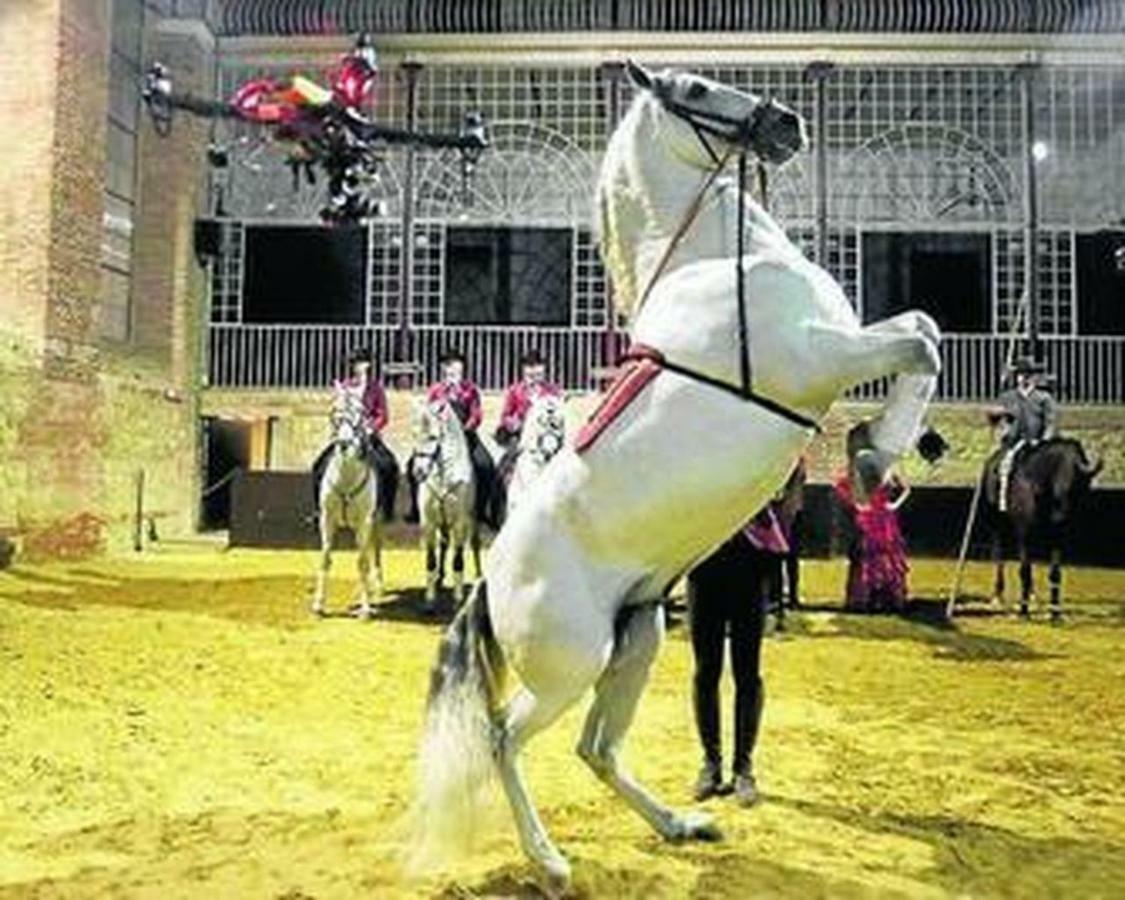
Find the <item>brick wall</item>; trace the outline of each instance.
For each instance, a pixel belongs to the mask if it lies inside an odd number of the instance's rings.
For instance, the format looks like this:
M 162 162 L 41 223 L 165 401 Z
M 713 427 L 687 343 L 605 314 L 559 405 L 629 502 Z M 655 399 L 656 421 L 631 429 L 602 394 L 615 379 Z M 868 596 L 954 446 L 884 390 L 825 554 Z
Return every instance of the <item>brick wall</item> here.
M 138 468 L 146 468 L 148 509 L 162 516 L 165 535 L 194 525 L 197 488 L 196 350 L 203 281 L 191 253 L 191 221 L 204 200 L 200 178 L 204 130 L 189 124 L 174 142 L 158 148 L 147 135 L 139 144 L 140 181 L 134 283 L 135 332 L 130 342 L 115 344 L 100 340 L 92 312 L 99 292 L 108 89 L 108 3 L 103 0 L 25 0 L 0 4 L 0 73 L 7 88 L 0 98 L 0 120 L 5 134 L 21 136 L 5 145 L 7 175 L 0 185 L 0 440 L 0 529 L 16 532 L 27 555 L 75 555 L 126 545 L 131 535 L 134 479 Z M 176 34 L 146 34 L 147 51 L 168 54 L 198 89 L 209 89 L 210 52 L 207 36 L 178 26 Z

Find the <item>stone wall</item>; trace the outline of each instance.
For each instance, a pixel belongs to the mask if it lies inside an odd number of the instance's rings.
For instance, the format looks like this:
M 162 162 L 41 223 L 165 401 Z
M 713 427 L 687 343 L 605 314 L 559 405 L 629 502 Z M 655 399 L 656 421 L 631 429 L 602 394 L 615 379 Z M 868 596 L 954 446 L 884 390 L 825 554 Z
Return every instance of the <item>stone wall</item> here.
M 328 437 L 327 412 L 331 398 L 328 392 L 273 392 L 225 391 L 213 389 L 205 392 L 201 408 L 205 415 L 262 422 L 274 416 L 273 440 L 267 467 L 284 471 L 306 468 Z M 972 485 L 993 445 L 993 435 L 986 423 L 984 407 L 967 405 L 934 405 L 928 418 L 952 446 L 944 462 L 932 467 L 915 455 L 903 462 L 904 475 L 916 483 L 946 486 Z M 1091 452 L 1101 456 L 1107 466 L 1098 483 L 1125 485 L 1125 407 L 1065 407 L 1060 417 L 1065 433 L 1081 439 Z M 824 425 L 824 433 L 814 440 L 809 451 L 810 477 L 816 482 L 832 481 L 844 468 L 844 436 L 853 423 L 877 413 L 876 404 L 840 404 L 834 407 Z M 411 410 L 418 394 L 394 391 L 389 392 L 390 423 L 384 439 L 402 460 L 409 451 Z M 568 398 L 568 433 L 573 436 L 597 403 L 597 395 L 577 394 Z M 500 395 L 485 395 L 483 436 L 492 450 L 491 436 L 497 422 L 501 403 Z
M 133 332 L 128 342 L 112 343 L 99 338 L 93 310 L 100 291 L 109 49 L 108 3 L 85 0 L 29 0 L 0 4 L 0 73 L 7 88 L 0 98 L 0 127 L 11 137 L 5 148 L 6 177 L 0 185 L 0 448 L 0 529 L 15 534 L 25 556 L 74 556 L 127 545 L 131 535 L 136 471 L 146 468 L 148 511 L 164 519 L 164 534 L 193 528 L 198 494 L 196 382 L 198 335 L 203 282 L 191 255 L 192 220 L 204 201 L 200 176 L 205 129 L 185 122 L 175 141 L 156 146 L 146 123 L 142 129 L 134 266 Z M 186 71 L 185 85 L 209 91 L 211 50 L 206 33 L 177 26 L 171 34 L 154 28 L 146 36 L 146 54 L 168 56 Z

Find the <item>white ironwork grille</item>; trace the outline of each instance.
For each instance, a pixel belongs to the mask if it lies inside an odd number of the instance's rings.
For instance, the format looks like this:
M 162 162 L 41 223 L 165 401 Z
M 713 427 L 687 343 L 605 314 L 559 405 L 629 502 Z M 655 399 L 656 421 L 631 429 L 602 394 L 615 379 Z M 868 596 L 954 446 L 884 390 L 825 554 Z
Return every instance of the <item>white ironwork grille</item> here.
M 370 256 L 368 262 L 368 290 L 367 323 L 371 325 L 398 325 L 400 321 L 399 314 L 399 303 L 401 292 L 402 229 L 399 221 L 377 220 L 370 223 Z
M 220 252 L 212 265 L 211 278 L 210 320 L 214 323 L 236 323 L 242 320 L 242 303 L 244 248 L 244 227 L 240 221 L 230 221 L 222 224 Z
M 442 326 L 445 270 L 445 235 L 446 223 L 438 220 L 423 220 L 414 222 L 413 260 L 411 296 L 412 301 L 411 324 L 420 327 Z
M 1039 186 L 1039 210 L 1042 222 L 1061 225 L 1106 224 L 1125 220 L 1125 68 L 1059 68 L 1044 69 L 1039 75 L 1036 93 L 1036 150 Z
M 825 265 L 859 307 L 863 269 L 861 233 L 874 229 L 979 231 L 991 236 L 991 324 L 997 336 L 1006 335 L 1024 288 L 1024 157 L 1030 146 L 1021 121 L 1023 77 L 1010 66 L 839 67 L 827 79 L 825 134 L 811 134 L 814 149 L 770 177 L 771 208 L 810 257 L 817 245 L 815 147 L 823 139 L 827 157 Z M 572 325 L 593 332 L 606 327 L 608 286 L 589 232 L 589 209 L 598 165 L 610 132 L 608 82 L 596 66 L 501 65 L 428 67 L 419 73 L 417 118 L 420 128 L 456 132 L 466 109 L 480 107 L 491 122 L 494 144 L 481 160 L 468 192 L 462 190 L 460 162 L 454 153 L 418 152 L 413 207 L 416 216 L 409 325 L 415 329 L 415 354 L 432 353 L 464 332 L 443 323 L 445 229 L 460 223 L 573 228 Z M 1106 385 L 1121 355 L 1111 339 L 1086 344 L 1065 339 L 1077 329 L 1074 232 L 1096 230 L 1125 220 L 1125 69 L 1091 67 L 1043 68 L 1036 77 L 1035 132 L 1040 230 L 1037 309 L 1040 328 L 1062 372 L 1088 381 L 1067 388 L 1073 396 L 1116 397 Z M 392 151 L 385 166 L 385 212 L 372 229 L 367 322 L 380 328 L 399 326 L 403 152 Z M 239 144 L 230 175 L 234 214 L 242 218 L 291 220 L 311 216 L 317 202 L 292 199 L 288 174 L 274 157 L 254 171 L 253 144 Z M 815 83 L 795 66 L 685 66 L 722 81 L 775 98 L 796 108 L 814 129 Z M 995 342 L 964 334 L 950 346 L 949 364 L 976 367 L 972 373 L 950 372 L 943 396 L 966 399 L 990 384 Z M 213 273 L 213 322 L 240 322 L 241 236 L 236 229 Z M 388 71 L 381 82 L 375 105 L 383 121 L 405 125 L 404 87 L 401 76 Z M 503 368 L 532 332 L 515 328 L 511 342 L 495 327 L 481 330 L 474 347 L 493 342 L 490 358 Z M 229 61 L 222 66 L 224 92 L 257 71 Z M 551 345 L 561 354 L 594 354 L 603 343 L 594 337 L 578 351 L 558 338 Z M 632 88 L 621 85 L 621 110 L 627 108 Z M 272 69 L 277 73 L 302 68 L 297 61 Z M 230 337 L 213 346 L 230 353 Z

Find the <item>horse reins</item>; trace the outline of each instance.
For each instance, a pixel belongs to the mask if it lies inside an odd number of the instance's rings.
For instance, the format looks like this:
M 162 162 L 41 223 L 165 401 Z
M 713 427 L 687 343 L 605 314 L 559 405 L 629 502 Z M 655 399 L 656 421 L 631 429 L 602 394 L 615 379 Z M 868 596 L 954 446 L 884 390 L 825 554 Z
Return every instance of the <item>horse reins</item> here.
M 638 310 L 642 307 L 678 245 L 686 235 L 702 208 L 703 198 L 738 148 L 738 183 L 737 246 L 735 262 L 739 334 L 740 385 L 734 385 L 669 361 L 655 348 L 637 344 L 626 353 L 624 359 L 648 359 L 668 370 L 732 394 L 747 402 L 751 402 L 797 425 L 819 432 L 821 427 L 811 418 L 759 394 L 753 389 L 743 263 L 745 252 L 745 205 L 741 196 L 746 177 L 747 148 L 766 111 L 775 104 L 772 99 L 759 103 L 750 115 L 741 119 L 694 109 L 671 99 L 666 89 L 655 88 L 651 91 L 665 109 L 690 125 L 715 165 L 695 196 L 664 252 L 640 299 Z M 767 178 L 764 166 L 759 161 L 757 169 L 758 181 L 764 207 L 767 201 Z M 708 139 L 707 134 L 721 138 L 729 144 L 720 157 Z M 719 127 L 712 123 L 733 126 L 734 132 Z

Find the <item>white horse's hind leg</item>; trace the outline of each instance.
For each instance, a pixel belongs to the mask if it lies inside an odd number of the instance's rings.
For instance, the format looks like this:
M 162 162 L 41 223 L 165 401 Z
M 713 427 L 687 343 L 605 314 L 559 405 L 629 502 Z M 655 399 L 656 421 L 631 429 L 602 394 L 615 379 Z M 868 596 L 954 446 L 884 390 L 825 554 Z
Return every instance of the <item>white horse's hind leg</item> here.
M 528 857 L 543 869 L 556 886 L 565 886 L 570 880 L 570 865 L 549 837 L 525 785 L 518 759 L 518 753 L 532 736 L 550 725 L 584 692 L 586 685 L 575 685 L 573 690 L 562 693 L 538 696 L 523 688 L 513 696 L 506 709 L 504 729 L 497 761 L 503 787 L 512 809 L 521 845 Z
M 632 720 L 663 637 L 664 627 L 663 608 L 658 604 L 630 610 L 630 617 L 615 646 L 613 657 L 597 683 L 595 700 L 587 718 L 577 752 L 599 778 L 610 787 L 667 840 L 699 839 L 716 840 L 722 836 L 709 815 L 699 812 L 679 813 L 663 804 L 624 769 L 619 761 L 619 749 Z

